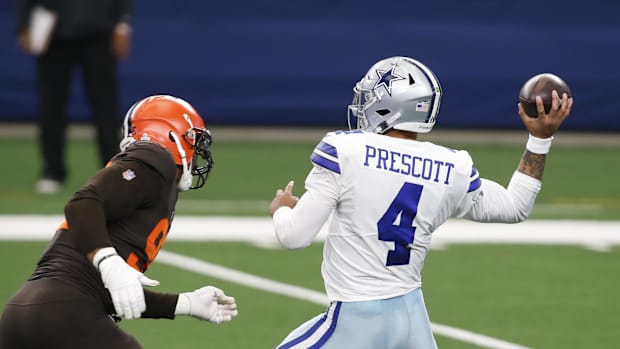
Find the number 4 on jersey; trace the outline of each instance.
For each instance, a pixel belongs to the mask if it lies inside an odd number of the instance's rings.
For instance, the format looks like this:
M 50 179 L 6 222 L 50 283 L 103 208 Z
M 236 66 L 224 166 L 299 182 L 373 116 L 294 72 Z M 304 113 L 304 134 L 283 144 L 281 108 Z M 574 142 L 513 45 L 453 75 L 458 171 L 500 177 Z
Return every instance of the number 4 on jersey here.
M 386 211 L 377 224 L 378 234 L 378 238 L 383 241 L 391 241 L 395 242 L 395 249 L 388 252 L 386 266 L 398 265 L 405 265 L 409 263 L 410 259 L 410 250 L 407 245 L 413 243 L 416 229 L 413 225 L 413 221 L 417 214 L 418 205 L 423 188 L 421 185 L 405 182 Z

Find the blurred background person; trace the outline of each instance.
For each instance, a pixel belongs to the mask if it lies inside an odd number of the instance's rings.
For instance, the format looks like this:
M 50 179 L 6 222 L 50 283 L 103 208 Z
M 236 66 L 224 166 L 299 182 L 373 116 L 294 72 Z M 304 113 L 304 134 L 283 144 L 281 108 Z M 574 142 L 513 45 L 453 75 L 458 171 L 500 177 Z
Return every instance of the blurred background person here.
M 92 108 L 92 116 L 96 130 L 100 161 L 103 165 L 116 154 L 119 140 L 120 116 L 117 69 L 118 63 L 128 57 L 130 50 L 130 22 L 133 4 L 131 0 L 17 0 L 17 21 L 18 45 L 26 52 L 37 56 L 36 69 L 38 108 L 39 145 L 42 158 L 42 169 L 35 187 L 37 192 L 49 194 L 59 192 L 66 180 L 68 174 L 65 157 L 66 131 L 68 122 L 67 109 L 70 87 L 74 68 L 79 68 L 83 79 L 86 95 Z M 32 46 L 32 14 L 34 8 L 46 8 L 55 18 L 48 45 L 41 53 Z

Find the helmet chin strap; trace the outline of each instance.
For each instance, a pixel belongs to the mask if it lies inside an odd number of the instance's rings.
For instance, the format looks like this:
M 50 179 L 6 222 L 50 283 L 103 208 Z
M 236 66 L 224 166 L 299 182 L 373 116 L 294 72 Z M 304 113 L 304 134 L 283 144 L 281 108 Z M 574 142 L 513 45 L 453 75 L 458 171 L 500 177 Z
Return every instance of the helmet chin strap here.
M 180 191 L 185 191 L 189 190 L 192 184 L 193 178 L 191 172 L 190 165 L 187 161 L 186 154 L 184 150 L 181 145 L 180 139 L 178 137 L 174 132 L 170 132 L 170 134 L 174 140 L 182 162 L 182 174 L 177 185 L 177 189 Z
M 135 139 L 133 137 L 129 136 L 127 136 L 120 141 L 119 147 L 121 151 L 124 151 L 131 143 L 135 142 Z

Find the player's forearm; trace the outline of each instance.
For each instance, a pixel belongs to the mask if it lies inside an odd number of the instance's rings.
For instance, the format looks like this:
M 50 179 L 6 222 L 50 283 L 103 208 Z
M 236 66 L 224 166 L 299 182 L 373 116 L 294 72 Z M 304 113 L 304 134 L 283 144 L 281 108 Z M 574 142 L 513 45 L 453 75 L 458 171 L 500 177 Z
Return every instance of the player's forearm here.
M 302 197 L 294 208 L 282 207 L 275 212 L 273 218 L 276 236 L 279 242 L 285 247 L 291 249 L 303 248 L 310 245 L 325 223 L 332 211 L 331 206 L 325 202 L 325 198 L 314 191 L 307 191 Z
M 546 154 L 536 154 L 528 150 L 526 150 L 523 155 L 518 166 L 518 171 L 529 176 L 542 181 L 542 178 L 544 171 L 546 159 Z
M 483 193 L 476 201 L 475 205 L 463 217 L 470 220 L 478 222 L 513 223 L 522 222 L 528 218 L 533 208 L 537 195 L 540 191 L 541 187 L 541 181 L 518 171 L 515 171 L 507 188 L 491 180 L 485 179 L 481 179 L 481 189 Z
M 522 157 L 518 166 L 518 171 L 536 179 L 541 182 L 544 171 L 546 159 L 546 154 L 549 152 L 553 139 L 552 135 L 546 138 L 540 138 L 530 134 L 526 145 L 526 149 Z
M 521 222 L 528 218 L 533 208 L 537 196 L 541 188 L 541 183 L 546 160 L 546 155 L 550 148 L 553 137 L 543 138 L 536 137 L 530 134 L 525 151 L 507 189 L 494 182 L 483 179 L 481 189 L 485 194 L 480 197 L 465 218 L 481 222 L 497 222 L 512 223 Z
M 299 210 L 295 210 L 285 207 L 276 211 L 273 217 L 275 232 L 277 238 L 281 245 L 289 249 L 293 249 L 304 248 L 310 245 L 321 227 L 305 221 L 312 216 L 299 215 Z
M 162 293 L 149 290 L 145 288 L 144 290 L 145 300 L 147 306 L 145 312 L 142 313 L 141 318 L 161 318 L 174 319 L 175 315 L 174 314 L 179 294 L 173 293 Z

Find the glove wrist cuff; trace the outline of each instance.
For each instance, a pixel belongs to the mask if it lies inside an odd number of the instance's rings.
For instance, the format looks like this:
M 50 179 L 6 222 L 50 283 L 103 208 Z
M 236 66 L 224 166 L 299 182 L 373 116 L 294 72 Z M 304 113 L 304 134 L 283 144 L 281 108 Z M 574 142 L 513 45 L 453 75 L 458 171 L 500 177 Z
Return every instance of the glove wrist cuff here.
M 99 272 L 100 270 L 100 266 L 103 261 L 109 258 L 114 256 L 118 256 L 118 254 L 114 247 L 106 247 L 98 250 L 93 257 L 93 265 Z
M 179 294 L 175 310 L 175 315 L 189 315 L 191 310 L 191 302 L 190 298 L 187 294 L 183 293 Z

